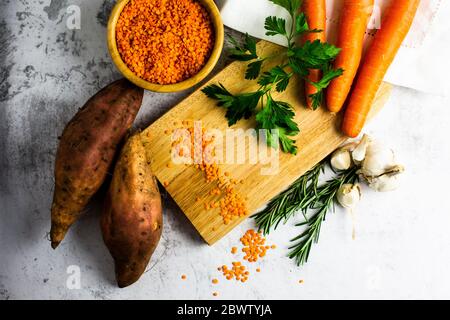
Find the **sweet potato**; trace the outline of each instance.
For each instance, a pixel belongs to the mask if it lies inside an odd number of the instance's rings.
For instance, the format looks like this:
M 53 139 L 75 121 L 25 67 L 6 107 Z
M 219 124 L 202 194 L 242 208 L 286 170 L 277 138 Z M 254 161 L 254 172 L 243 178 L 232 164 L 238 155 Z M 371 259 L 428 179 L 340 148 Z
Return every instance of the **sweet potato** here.
M 107 86 L 90 99 L 78 112 L 66 126 L 60 139 L 55 162 L 55 185 L 53 201 L 51 212 L 51 245 L 55 249 L 63 239 L 69 228 L 81 215 L 84 208 L 103 183 L 112 164 L 117 147 L 132 124 L 140 108 L 143 97 L 143 90 L 135 86 L 123 78 Z
M 115 261 L 115 270 L 118 286 L 122 288 L 130 285 L 137 281 L 143 273 L 160 239 L 162 230 L 162 209 L 161 200 L 156 181 L 151 170 L 140 135 L 136 134 L 127 141 L 120 155 L 115 167 L 111 184 L 105 200 L 101 221 L 101 227 L 104 241 Z

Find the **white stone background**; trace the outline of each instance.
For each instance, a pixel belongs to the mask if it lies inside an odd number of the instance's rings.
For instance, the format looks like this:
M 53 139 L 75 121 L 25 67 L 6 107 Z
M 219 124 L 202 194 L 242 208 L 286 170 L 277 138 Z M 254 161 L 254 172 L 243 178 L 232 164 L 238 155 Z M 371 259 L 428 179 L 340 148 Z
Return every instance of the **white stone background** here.
M 379 194 L 364 189 L 364 198 L 358 209 L 357 239 L 352 242 L 348 216 L 340 209 L 329 215 L 323 227 L 319 244 L 314 246 L 309 263 L 300 269 L 286 257 L 289 238 L 299 232 L 292 221 L 269 236 L 268 241 L 278 245 L 260 264 L 250 266 L 251 276 L 246 284 L 223 280 L 216 267 L 238 259 L 229 252 L 246 229 L 254 225 L 249 219 L 213 247 L 207 247 L 176 205 L 163 192 L 165 226 L 162 239 L 146 272 L 138 283 L 126 289 L 118 289 L 115 285 L 112 259 L 102 241 L 98 222 L 100 207 L 96 200 L 88 212 L 72 229 L 62 245 L 55 251 L 51 250 L 47 237 L 53 182 L 53 166 L 58 136 L 67 122 L 84 102 L 99 89 L 120 76 L 110 61 L 105 44 L 105 24 L 113 0 L 22 0 L 16 1 L 4 0 L 0 4 L 0 299 L 210 299 L 215 290 L 222 299 L 359 299 L 377 298 L 381 299 L 450 298 L 450 232 L 449 172 L 450 149 L 449 145 L 450 101 L 448 97 L 430 95 L 403 88 L 395 88 L 387 105 L 372 123 L 367 126 L 366 131 L 394 148 L 407 169 L 401 188 L 393 193 Z M 136 126 L 145 127 L 190 93 L 162 94 L 147 92 Z M 66 8 L 71 4 L 79 5 L 82 15 L 81 30 L 66 29 Z M 67 268 L 71 265 L 79 266 L 81 271 L 81 289 L 67 289 Z M 449 70 L 449 61 L 442 61 L 442 72 Z M 223 57 L 216 70 L 220 70 L 227 62 Z M 214 286 L 210 280 L 216 277 L 221 281 Z M 179 279 L 182 274 L 187 274 L 187 281 Z M 254 272 L 260 266 L 261 273 Z

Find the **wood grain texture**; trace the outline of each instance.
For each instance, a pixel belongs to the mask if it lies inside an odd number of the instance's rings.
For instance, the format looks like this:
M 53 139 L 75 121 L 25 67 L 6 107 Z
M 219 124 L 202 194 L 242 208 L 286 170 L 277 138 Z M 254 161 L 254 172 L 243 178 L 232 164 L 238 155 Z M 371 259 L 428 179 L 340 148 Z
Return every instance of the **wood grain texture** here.
M 174 165 L 168 168 L 167 164 L 171 162 L 171 135 L 164 132 L 168 129 L 176 129 L 175 123 L 180 124 L 184 121 L 196 121 L 201 120 L 203 127 L 210 129 L 218 129 L 224 132 L 228 127 L 225 117 L 225 109 L 215 106 L 215 101 L 207 98 L 199 89 L 172 109 L 141 133 L 146 145 L 147 156 L 151 161 L 152 169 L 161 183 L 167 184 L 166 189 L 207 243 L 211 245 L 222 238 L 245 218 L 236 218 L 229 225 L 224 225 L 218 209 L 205 210 L 202 202 L 196 202 L 197 195 L 202 197 L 215 187 L 215 183 L 205 183 L 204 173 L 192 166 L 182 165 Z M 285 92 L 274 94 L 275 99 L 289 102 L 294 107 L 301 132 L 295 139 L 299 150 L 297 155 L 279 153 L 279 172 L 274 175 L 261 175 L 261 169 L 269 165 L 260 163 L 254 164 L 220 164 L 221 170 L 230 172 L 232 177 L 238 180 L 242 179 L 245 183 L 236 185 L 237 193 L 248 197 L 247 204 L 250 215 L 261 208 L 271 199 L 285 189 L 295 180 L 328 155 L 348 139 L 339 132 L 341 117 L 330 113 L 323 108 L 315 111 L 304 108 L 303 85 L 299 79 L 294 78 Z M 247 63 L 235 62 L 228 66 L 205 85 L 220 82 L 233 93 L 246 92 L 258 89 L 254 82 L 243 79 Z M 389 97 L 391 86 L 384 83 L 380 89 L 372 109 L 371 116 L 380 110 Z M 284 49 L 276 45 L 261 40 L 258 44 L 258 52 L 263 56 L 273 54 Z M 255 126 L 254 120 L 241 120 L 231 128 L 249 129 Z M 207 196 L 207 200 L 218 200 L 220 196 Z M 272 60 L 273 65 L 280 63 L 282 58 Z

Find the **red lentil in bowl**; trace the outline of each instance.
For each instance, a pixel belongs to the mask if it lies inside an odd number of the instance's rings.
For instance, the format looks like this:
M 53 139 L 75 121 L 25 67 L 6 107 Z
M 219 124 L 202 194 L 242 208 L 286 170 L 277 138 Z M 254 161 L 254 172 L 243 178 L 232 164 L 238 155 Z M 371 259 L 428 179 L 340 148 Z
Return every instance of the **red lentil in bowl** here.
M 197 74 L 206 64 L 214 47 L 215 37 L 214 27 L 208 12 L 200 2 L 193 0 L 130 0 L 123 9 L 117 21 L 116 28 L 116 36 L 117 48 L 121 58 L 128 68 L 138 77 L 149 82 L 163 85 L 179 83 Z

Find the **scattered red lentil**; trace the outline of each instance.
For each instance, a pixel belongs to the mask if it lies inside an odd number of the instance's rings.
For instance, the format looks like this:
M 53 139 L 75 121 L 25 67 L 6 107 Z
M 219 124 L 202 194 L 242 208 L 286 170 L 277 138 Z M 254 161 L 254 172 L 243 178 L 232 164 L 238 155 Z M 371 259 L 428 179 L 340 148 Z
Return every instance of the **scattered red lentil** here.
M 116 27 L 116 34 L 117 46 L 122 59 L 129 68 L 139 77 L 152 83 L 165 84 L 171 84 L 183 81 L 198 73 L 210 56 L 214 41 L 214 32 L 210 16 L 207 11 L 198 1 L 192 0 L 131 0 L 124 8 L 118 20 Z
M 219 282 L 218 279 L 214 278 L 213 280 L 212 278 L 212 283 L 215 284 L 217 284 Z
M 223 274 L 226 278 L 228 280 L 232 280 L 233 278 L 237 281 L 246 282 L 248 279 L 249 275 L 249 271 L 246 270 L 246 267 L 241 264 L 241 262 L 232 262 L 232 267 L 230 270 L 226 265 L 222 266 L 221 270 Z
M 303 284 L 304 282 L 305 281 L 301 279 L 300 281 L 299 279 L 299 284 Z
M 218 296 L 218 292 L 213 292 L 213 296 Z
M 252 229 L 248 229 L 245 233 L 240 239 L 241 243 L 243 246 L 242 251 L 246 254 L 243 259 L 249 262 L 255 262 L 264 256 L 268 249 L 277 247 L 273 245 L 271 246 L 265 245 L 265 239 L 262 235 L 262 232 L 257 232 Z M 237 281 L 245 282 L 248 280 L 250 272 L 246 268 L 241 262 L 237 261 L 232 263 L 232 267 L 230 268 L 225 265 L 218 267 L 218 272 L 219 270 L 228 281 L 234 279 Z M 234 254 L 238 252 L 238 248 L 234 246 L 231 249 L 231 253 Z M 255 269 L 258 273 L 262 271 L 259 267 Z
M 187 278 L 187 277 L 184 273 L 181 277 L 182 280 L 186 280 Z
M 266 252 L 269 248 L 269 246 L 265 246 L 265 238 L 263 237 L 261 232 L 255 232 L 253 229 L 249 229 L 240 240 L 243 246 L 244 246 L 242 250 L 245 254 L 244 259 L 250 262 L 256 262 L 260 258 L 264 257 L 266 254 Z

